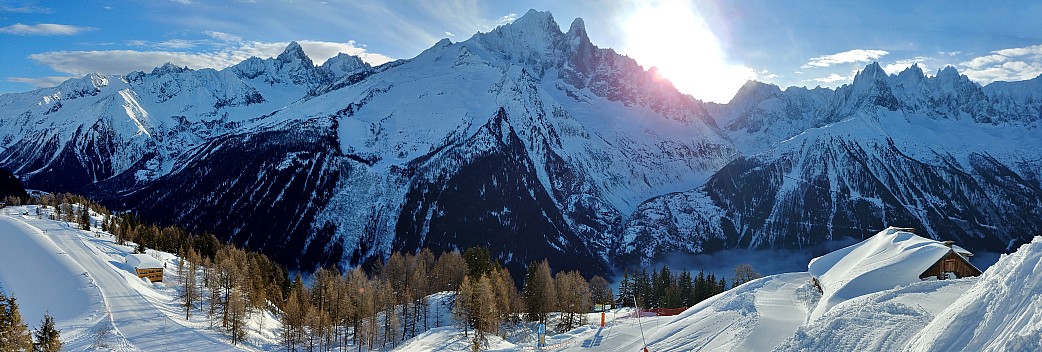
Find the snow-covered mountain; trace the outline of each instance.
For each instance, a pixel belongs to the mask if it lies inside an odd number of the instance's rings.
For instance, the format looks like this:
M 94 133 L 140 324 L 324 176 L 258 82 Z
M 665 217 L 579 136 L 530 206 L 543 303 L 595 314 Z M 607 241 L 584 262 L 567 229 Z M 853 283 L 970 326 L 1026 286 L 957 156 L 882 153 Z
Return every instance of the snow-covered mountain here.
M 708 107 L 724 123 L 723 128 L 744 154 L 711 176 L 705 185 L 688 191 L 655 197 L 640 206 L 626 225 L 623 250 L 644 258 L 672 251 L 703 251 L 734 247 L 805 247 L 844 236 L 858 238 L 871 231 L 893 225 L 915 227 L 931 238 L 951 238 L 976 250 L 1006 252 L 1042 230 L 1042 140 L 1039 133 L 1039 80 L 1011 83 L 997 82 L 982 88 L 949 67 L 928 77 L 915 65 L 896 75 L 888 75 L 874 62 L 858 74 L 853 83 L 834 90 L 793 88 L 785 89 L 749 81 L 729 104 Z
M 508 265 L 518 268 L 532 260 L 553 257 L 557 268 L 582 268 L 589 272 L 605 272 L 625 217 L 649 196 L 695 188 L 738 154 L 697 99 L 682 94 L 627 57 L 592 45 L 579 18 L 564 32 L 549 13 L 532 11 L 516 21 L 458 43 L 443 40 L 414 58 L 373 67 L 344 54 L 316 67 L 294 43 L 275 59 L 253 58 L 223 70 L 191 70 L 168 65 L 149 72 L 105 77 L 94 74 L 53 88 L 2 96 L 0 105 L 3 116 L 1 165 L 19 173 L 32 188 L 85 192 L 118 208 L 135 210 L 147 218 L 212 231 L 300 266 L 341 262 L 356 263 L 397 250 L 426 246 L 441 250 L 487 244 Z
M 928 77 L 917 67 L 889 76 L 873 63 L 841 89 L 785 89 L 750 81 L 728 105 L 706 104 L 681 93 L 630 58 L 592 44 L 580 18 L 563 31 L 548 12 L 531 11 L 514 22 L 456 43 L 444 39 L 414 58 L 373 67 L 343 53 L 316 67 L 295 42 L 276 58 L 252 58 L 224 70 L 197 70 L 167 65 L 151 71 L 109 76 L 91 75 L 50 88 L 0 96 L 0 165 L 21 176 L 29 188 L 85 193 L 115 208 L 133 210 L 148 219 L 216 233 L 295 266 L 354 264 L 423 245 L 438 250 L 484 245 L 516 272 L 530 261 L 551 257 L 556 269 L 581 269 L 590 274 L 608 271 L 611 265 L 647 261 L 671 251 L 702 252 L 731 247 L 800 247 L 842 236 L 858 236 L 891 223 L 922 228 L 928 235 L 954 237 L 972 249 L 1005 249 L 1039 231 L 1042 162 L 1037 131 L 1042 107 L 1039 79 L 979 86 L 949 68 Z

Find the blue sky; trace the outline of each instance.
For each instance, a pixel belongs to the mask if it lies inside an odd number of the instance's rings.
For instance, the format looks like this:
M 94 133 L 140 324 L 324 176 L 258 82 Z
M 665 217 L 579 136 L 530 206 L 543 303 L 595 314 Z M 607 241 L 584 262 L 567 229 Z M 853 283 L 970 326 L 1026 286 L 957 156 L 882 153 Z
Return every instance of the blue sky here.
M 298 41 L 317 63 L 343 50 L 376 64 L 399 58 L 411 58 L 444 37 L 457 42 L 509 22 L 531 9 L 550 11 L 565 30 L 575 17 L 582 17 L 593 43 L 633 57 L 647 68 L 655 66 L 681 90 L 703 100 L 726 102 L 748 78 L 783 86 L 834 87 L 850 82 L 855 71 L 876 60 L 891 74 L 917 62 L 929 75 L 950 64 L 981 85 L 998 80 L 1024 80 L 1042 74 L 1042 2 L 1026 1 L 993 2 L 983 1 L 735 1 L 474 1 L 458 0 L 436 1 L 243 0 L 41 1 L 0 0 L 0 92 L 25 91 L 89 73 L 122 74 L 171 62 L 195 68 L 209 67 L 222 68 L 252 56 L 276 56 L 289 41 Z

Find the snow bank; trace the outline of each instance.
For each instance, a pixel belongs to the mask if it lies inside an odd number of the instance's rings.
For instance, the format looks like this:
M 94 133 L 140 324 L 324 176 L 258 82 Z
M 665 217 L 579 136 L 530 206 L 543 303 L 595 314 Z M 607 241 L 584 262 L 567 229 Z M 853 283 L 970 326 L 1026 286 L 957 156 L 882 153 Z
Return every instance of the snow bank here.
M 788 351 L 898 351 L 938 314 L 946 308 L 975 282 L 975 278 L 968 279 L 922 281 L 905 286 L 859 297 L 838 304 L 820 318 L 800 327 L 794 334 L 779 345 L 775 350 Z
M 979 351 L 1042 351 L 1042 275 L 1042 236 L 1036 236 L 1032 242 L 1020 247 L 1018 251 L 1009 255 L 1003 255 L 997 263 L 988 269 L 970 289 L 927 325 L 917 337 L 909 342 L 905 349 L 917 351 L 943 351 L 956 350 Z
M 891 227 L 861 242 L 813 259 L 808 266 L 810 274 L 817 278 L 823 290 L 821 300 L 811 315 L 811 320 L 821 317 L 833 306 L 852 298 L 920 281 L 919 276 L 952 249 L 941 242 L 921 237 L 898 228 Z
M 745 351 L 769 350 L 793 334 L 796 329 L 803 324 L 816 298 L 816 291 L 809 284 L 810 277 L 805 273 L 790 273 L 770 276 L 749 282 L 734 289 L 707 299 L 682 313 L 648 336 L 649 347 L 653 350 Z M 632 346 L 635 350 L 639 350 L 639 346 Z

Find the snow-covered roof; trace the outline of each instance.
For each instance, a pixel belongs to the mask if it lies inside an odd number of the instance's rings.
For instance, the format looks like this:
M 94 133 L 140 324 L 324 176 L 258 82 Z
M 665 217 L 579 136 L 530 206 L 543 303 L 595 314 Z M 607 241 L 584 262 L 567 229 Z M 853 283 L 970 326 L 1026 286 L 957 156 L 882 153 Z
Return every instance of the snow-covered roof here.
M 818 305 L 812 314 L 812 319 L 819 317 L 835 305 L 852 298 L 920 281 L 921 274 L 953 249 L 942 242 L 918 236 L 903 229 L 891 227 L 861 242 L 810 260 L 808 267 L 809 271 L 819 282 L 824 292 Z
M 127 264 L 137 269 L 146 269 L 163 268 L 164 266 L 161 262 L 154 258 L 145 254 L 131 254 L 126 256 L 126 260 Z

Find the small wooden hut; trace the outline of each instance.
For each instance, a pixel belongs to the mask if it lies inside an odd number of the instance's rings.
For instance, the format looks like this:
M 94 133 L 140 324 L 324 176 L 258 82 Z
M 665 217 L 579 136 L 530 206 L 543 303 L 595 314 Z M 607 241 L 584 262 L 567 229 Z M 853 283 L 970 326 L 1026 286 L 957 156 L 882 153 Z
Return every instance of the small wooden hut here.
M 152 282 L 162 282 L 164 266 L 159 260 L 145 254 L 131 254 L 126 256 L 126 263 L 132 267 L 139 278 L 147 278 Z

